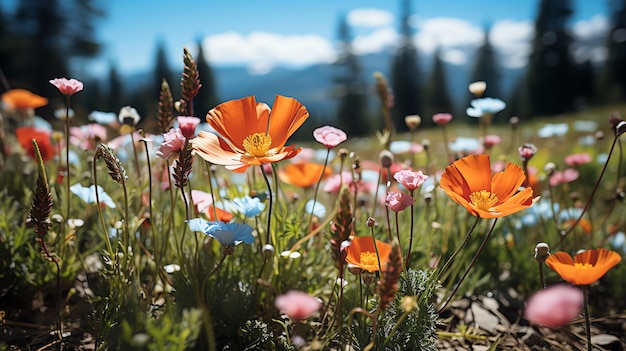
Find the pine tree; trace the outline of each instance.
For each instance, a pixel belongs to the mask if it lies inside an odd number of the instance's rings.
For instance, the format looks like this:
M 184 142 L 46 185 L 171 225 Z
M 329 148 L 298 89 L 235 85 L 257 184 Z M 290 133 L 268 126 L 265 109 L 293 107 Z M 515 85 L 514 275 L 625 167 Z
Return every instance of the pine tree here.
M 163 79 L 167 80 L 171 87 L 178 87 L 179 80 L 174 78 L 173 72 L 170 68 L 167 57 L 165 44 L 162 40 L 158 40 L 155 59 L 155 64 L 153 72 L 153 78 L 150 84 L 151 97 L 154 97 L 155 105 L 158 100 L 161 88 L 161 83 Z M 175 91 L 171 91 L 176 96 L 180 96 Z
M 453 104 L 449 92 L 445 70 L 444 63 L 441 57 L 441 48 L 438 48 L 433 56 L 434 62 L 431 76 L 427 85 L 426 93 L 427 99 L 424 107 L 425 115 L 422 119 L 423 126 L 432 126 L 433 124 L 431 116 L 437 113 L 452 113 L 453 109 Z
M 626 0 L 611 0 L 609 4 L 611 16 L 611 24 L 607 45 L 609 53 L 606 65 L 606 78 L 609 90 L 608 94 L 612 100 L 623 100 L 626 96 Z
M 194 106 L 195 114 L 203 120 L 209 110 L 216 106 L 219 102 L 218 97 L 213 70 L 209 64 L 203 50 L 202 43 L 199 39 L 197 43 L 198 53 L 196 56 L 196 61 L 202 87 L 200 89 L 199 93 L 194 99 Z
M 22 0 L 17 3 L 16 10 L 12 19 L 12 35 L 15 42 L 12 53 L 13 59 L 10 66 L 11 79 L 15 83 L 13 87 L 21 87 L 29 89 L 41 95 L 53 97 L 58 95 L 58 90 L 47 81 L 59 77 L 66 77 L 71 75 L 69 61 L 75 58 L 87 58 L 95 56 L 99 52 L 100 46 L 94 37 L 94 24 L 96 19 L 104 14 L 97 8 L 94 0 L 71 0 L 66 1 L 52 0 Z M 49 118 L 52 114 L 52 103 L 41 109 L 37 112 Z
M 350 136 L 361 136 L 369 134 L 373 129 L 371 124 L 368 120 L 366 109 L 367 100 L 366 95 L 366 85 L 362 78 L 361 67 L 358 61 L 358 57 L 353 53 L 351 42 L 352 38 L 345 16 L 340 19 L 339 26 L 339 43 L 340 47 L 338 60 L 335 64 L 339 72 L 340 72 L 336 79 L 339 102 L 337 112 L 337 127 L 343 130 Z
M 569 50 L 572 40 L 567 28 L 567 21 L 573 11 L 570 0 L 541 0 L 535 24 L 535 36 L 532 43 L 533 51 L 530 57 L 527 81 L 528 82 L 529 112 L 531 116 L 556 114 L 571 110 L 574 106 L 574 92 L 575 67 L 569 54 Z
M 106 96 L 106 103 L 105 108 L 107 112 L 118 112 L 125 103 L 123 99 L 124 94 L 123 87 L 120 76 L 116 67 L 114 64 L 111 64 L 108 75 L 108 92 Z
M 417 51 L 413 41 L 413 34 L 410 25 L 410 0 L 402 0 L 401 29 L 401 33 L 402 37 L 400 45 L 394 59 L 391 72 L 391 83 L 395 101 L 395 107 L 393 111 L 394 126 L 399 131 L 404 131 L 408 130 L 404 122 L 404 118 L 408 115 L 419 114 L 421 109 L 420 92 L 420 76 Z
M 471 76 L 470 82 L 481 81 L 485 81 L 487 84 L 487 88 L 484 94 L 486 96 L 498 98 L 502 98 L 501 83 L 501 76 L 494 48 L 491 44 L 489 37 L 490 29 L 486 28 L 483 44 L 478 48 Z

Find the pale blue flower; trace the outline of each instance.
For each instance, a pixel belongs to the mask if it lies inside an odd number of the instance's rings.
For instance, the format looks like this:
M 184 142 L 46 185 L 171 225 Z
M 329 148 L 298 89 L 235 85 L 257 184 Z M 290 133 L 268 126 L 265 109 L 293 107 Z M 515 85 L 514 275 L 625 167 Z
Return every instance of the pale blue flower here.
M 313 199 L 309 199 L 305 205 L 305 212 L 311 214 L 309 213 L 313 212 L 313 215 L 319 218 L 325 217 L 326 213 L 326 209 L 324 205 Z M 312 206 L 315 204 L 315 207 Z
M 471 106 L 466 109 L 467 116 L 479 118 L 487 114 L 493 114 L 497 113 L 501 111 L 506 107 L 506 103 L 499 99 L 495 98 L 485 97 L 486 98 L 475 99 L 470 102 Z
M 458 137 L 448 144 L 451 151 L 458 152 L 470 152 L 476 150 L 482 146 L 479 140 L 474 138 Z
M 70 187 L 70 191 L 76 195 L 84 201 L 88 203 L 96 203 L 96 186 L 92 185 L 88 187 L 85 187 L 78 183 L 76 183 Z M 104 204 L 110 208 L 117 208 L 115 203 L 110 196 L 106 193 L 102 187 L 98 185 L 97 187 L 100 203 Z
M 542 221 L 549 220 L 552 216 L 553 213 L 550 207 L 551 202 L 554 213 L 558 212 L 560 207 L 559 203 L 553 203 L 550 201 L 538 201 L 526 210 L 521 217 L 519 222 L 516 224 L 516 228 L 519 229 L 524 226 L 533 226 L 537 225 Z
M 201 218 L 196 218 L 187 221 L 189 225 L 190 230 L 194 231 L 201 232 L 217 240 L 222 246 L 227 247 L 235 246 L 241 243 L 251 244 L 254 240 L 254 236 L 252 234 L 253 228 L 247 224 L 241 223 L 225 223 L 221 221 L 208 221 Z
M 577 120 L 573 122 L 573 128 L 575 131 L 584 132 L 594 131 L 598 129 L 598 123 L 594 121 Z
M 545 125 L 538 131 L 538 136 L 544 138 L 559 136 L 563 136 L 564 135 L 568 132 L 569 126 L 565 123 L 553 124 L 549 123 Z
M 117 114 L 113 112 L 93 111 L 88 115 L 88 119 L 95 122 L 100 124 L 107 125 L 116 122 L 118 118 Z
M 411 147 L 411 142 L 402 140 L 400 141 L 392 141 L 389 147 L 389 151 L 390 151 L 394 154 L 399 154 L 404 153 L 409 151 Z
M 621 249 L 625 254 L 626 252 L 626 234 L 622 231 L 621 231 L 610 237 L 610 241 L 614 248 L 619 249 Z
M 257 197 L 243 196 L 245 197 L 236 198 L 232 200 L 233 203 L 236 207 L 238 212 L 242 214 L 246 217 L 255 217 L 261 213 L 265 208 L 265 204 L 261 202 L 261 200 Z

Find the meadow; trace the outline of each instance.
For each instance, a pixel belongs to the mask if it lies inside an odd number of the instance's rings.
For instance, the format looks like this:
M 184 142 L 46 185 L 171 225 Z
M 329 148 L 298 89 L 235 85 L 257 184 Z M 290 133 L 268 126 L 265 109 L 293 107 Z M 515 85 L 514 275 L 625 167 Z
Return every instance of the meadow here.
M 181 97 L 174 97 L 164 81 L 158 105 L 157 133 L 148 133 L 137 126 L 141 116 L 130 105 L 115 113 L 93 112 L 79 125 L 70 105 L 87 86 L 74 79 L 50 79 L 67 101 L 55 129 L 36 119 L 36 109 L 47 104 L 47 98 L 16 89 L 3 94 L 0 181 L 0 350 L 434 350 L 447 348 L 589 350 L 595 347 L 624 347 L 626 269 L 619 261 L 626 250 L 625 169 L 621 138 L 626 126 L 620 113 L 626 106 L 609 106 L 530 120 L 498 114 L 506 103 L 483 95 L 484 81 L 468 87 L 475 97 L 466 115 L 406 116 L 410 133 L 397 133 L 389 118 L 393 100 L 384 77 L 377 76 L 377 94 L 386 128 L 370 138 L 352 138 L 333 126 L 316 125 L 310 139 L 295 145 L 289 138 L 306 122 L 310 112 L 294 97 L 277 96 L 275 101 L 258 102 L 252 97 L 223 102 L 207 113 L 193 110 L 193 99 L 200 88 L 196 64 L 186 52 Z M 505 328 L 486 328 L 475 317 L 459 321 L 450 311 L 461 308 L 460 301 L 479 301 L 505 292 L 513 297 L 515 313 Z M 433 118 L 436 128 L 419 128 L 425 118 Z M 521 328 L 535 337 L 520 337 Z

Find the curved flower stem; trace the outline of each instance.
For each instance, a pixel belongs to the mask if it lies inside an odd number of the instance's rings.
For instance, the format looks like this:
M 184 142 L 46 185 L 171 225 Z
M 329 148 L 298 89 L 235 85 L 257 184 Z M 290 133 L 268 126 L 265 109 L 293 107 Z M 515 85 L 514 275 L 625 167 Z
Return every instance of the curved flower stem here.
M 373 226 L 369 229 L 371 229 L 371 233 L 374 245 L 376 255 L 378 266 L 379 272 L 383 273 L 380 260 L 380 256 L 378 250 Z
M 134 127 L 130 134 L 131 138 L 131 142 L 133 149 L 135 165 L 137 173 L 137 179 L 140 179 L 141 172 L 138 155 L 137 148 L 135 144 L 134 133 Z
M 481 244 L 468 267 L 465 271 L 460 280 L 455 287 L 452 292 L 448 297 L 444 304 L 435 312 L 439 315 L 449 303 L 456 293 L 458 289 L 477 260 L 480 254 L 484 248 L 494 229 L 497 222 L 497 218 L 495 218 L 491 227 L 489 231 L 483 240 Z
M 411 254 L 412 245 L 414 228 L 413 229 L 414 223 L 414 207 L 413 203 L 410 207 L 411 212 L 410 217 L 410 228 L 409 245 L 407 251 L 407 253 L 405 265 L 405 269 L 408 269 L 410 264 Z M 413 197 L 414 190 L 410 190 L 410 196 Z
M 601 223 L 600 228 L 605 228 L 605 225 L 613 211 L 618 200 L 619 196 L 624 196 L 617 193 L 618 189 L 616 189 L 616 196 L 612 199 L 608 209 L 605 211 L 605 215 Z M 616 179 L 615 184 L 619 187 L 619 181 L 621 177 L 621 170 L 623 155 L 621 140 L 620 141 L 618 137 L 617 145 L 618 143 L 618 158 L 616 174 Z
M 589 312 L 588 295 L 588 290 L 587 286 L 582 286 L 583 296 L 585 324 L 586 330 L 587 347 L 588 351 L 592 351 L 593 347 L 591 341 L 591 329 Z
M 262 164 L 261 166 L 259 166 L 267 187 L 268 191 L 268 204 L 267 225 L 266 240 L 266 244 L 270 244 L 274 245 L 277 243 L 270 243 L 271 233 L 271 220 L 272 216 L 273 198 L 273 194 L 271 185 L 266 173 L 264 172 Z
M 474 223 L 468 230 L 461 245 L 457 247 L 453 253 L 447 261 L 439 272 L 437 276 L 437 280 L 439 280 L 449 267 L 463 247 L 467 244 L 480 219 L 477 215 L 475 223 L 474 221 Z
M 154 249 L 154 253 L 153 257 L 159 274 L 164 281 L 167 281 L 165 272 L 164 272 L 160 263 L 160 256 L 159 247 L 158 236 L 155 229 L 153 211 L 152 201 L 153 197 L 152 184 L 152 175 L 150 158 L 147 140 L 144 138 L 140 140 L 144 143 L 144 146 L 146 155 L 147 165 L 149 177 L 148 178 L 148 185 L 149 199 L 148 208 L 150 219 L 150 226 L 152 237 Z
M 98 213 L 103 232 L 105 239 L 106 246 L 110 256 L 114 257 L 115 253 L 112 248 L 106 225 L 103 214 L 102 207 L 98 205 L 100 204 L 100 200 L 98 188 L 97 173 L 97 167 L 96 167 L 98 156 L 98 151 L 96 151 L 93 158 L 92 167 L 93 176 L 95 192 L 97 208 Z M 118 247 L 117 243 L 115 247 Z
M 218 262 L 211 271 L 207 273 L 203 279 L 201 287 L 201 297 L 202 299 L 206 298 L 206 289 L 208 281 L 208 280 L 212 275 L 216 273 L 223 263 L 228 255 L 222 254 L 222 256 Z
M 66 215 L 65 215 L 63 228 L 69 229 L 68 221 L 70 217 L 71 201 L 71 193 L 70 186 L 71 188 L 69 151 L 70 145 L 70 120 L 69 116 L 70 104 L 70 95 L 66 93 L 65 106 L 66 111 L 65 120 L 65 139 L 66 145 L 65 149 L 66 169 L 66 192 L 67 196 L 66 201 Z M 61 244 L 61 249 L 63 246 Z
M 330 148 L 327 148 L 327 152 L 323 168 L 319 178 L 317 182 L 314 194 L 313 200 L 313 204 L 306 229 L 310 228 L 314 215 L 314 211 L 317 200 L 317 196 L 319 189 L 320 184 L 322 180 L 328 163 L 330 151 Z
M 445 151 L 446 152 L 447 162 L 452 162 L 452 159 L 448 144 L 448 140 L 447 136 L 446 127 L 445 125 L 441 125 L 442 134 L 443 138 L 443 142 Z M 430 165 L 431 164 L 427 163 L 427 170 L 429 170 Z
M 395 212 L 395 222 L 396 236 L 398 241 L 398 245 L 401 252 L 402 251 L 401 246 L 401 241 L 399 227 L 399 212 Z
M 619 139 L 619 135 L 616 135 L 614 139 L 610 150 L 601 172 L 587 201 L 583 209 L 578 217 L 574 223 L 565 231 L 561 235 L 562 239 L 565 239 L 566 236 L 571 233 L 578 224 L 584 215 L 588 210 L 591 204 L 593 198 L 598 188 L 607 168 L 612 154 Z
M 209 188 L 211 196 L 212 202 L 214 220 L 218 222 L 219 219 L 217 215 L 216 200 L 212 183 L 212 174 L 210 166 L 210 163 L 207 161 L 205 161 L 205 168 L 206 168 L 209 179 Z

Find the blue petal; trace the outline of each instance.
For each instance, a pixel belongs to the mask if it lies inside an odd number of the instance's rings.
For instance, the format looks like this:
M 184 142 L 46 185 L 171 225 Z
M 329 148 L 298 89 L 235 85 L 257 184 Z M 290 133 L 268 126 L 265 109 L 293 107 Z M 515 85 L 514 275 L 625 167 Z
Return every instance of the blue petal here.
M 193 231 L 198 232 L 202 232 L 206 234 L 208 234 L 208 229 L 211 223 L 211 222 L 201 218 L 195 218 L 193 219 L 187 220 L 188 225 L 190 230 Z

